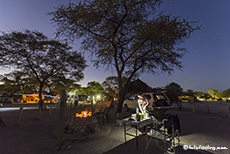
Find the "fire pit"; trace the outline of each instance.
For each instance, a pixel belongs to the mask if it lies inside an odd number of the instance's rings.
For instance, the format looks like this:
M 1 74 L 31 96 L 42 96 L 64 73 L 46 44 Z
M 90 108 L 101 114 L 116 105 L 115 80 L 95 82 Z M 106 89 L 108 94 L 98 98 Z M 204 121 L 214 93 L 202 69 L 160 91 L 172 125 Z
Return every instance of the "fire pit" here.
M 92 113 L 87 111 L 81 111 L 81 113 L 76 113 L 76 115 L 72 116 L 71 120 L 70 121 L 66 123 L 65 128 L 65 133 L 70 134 L 74 134 L 76 136 L 86 136 L 90 134 L 94 134 L 100 131 L 100 129 L 98 123 L 97 117 L 93 116 L 92 117 Z
M 77 113 L 76 112 L 76 117 L 87 117 L 92 116 L 92 113 L 87 111 L 81 111 L 81 114 Z

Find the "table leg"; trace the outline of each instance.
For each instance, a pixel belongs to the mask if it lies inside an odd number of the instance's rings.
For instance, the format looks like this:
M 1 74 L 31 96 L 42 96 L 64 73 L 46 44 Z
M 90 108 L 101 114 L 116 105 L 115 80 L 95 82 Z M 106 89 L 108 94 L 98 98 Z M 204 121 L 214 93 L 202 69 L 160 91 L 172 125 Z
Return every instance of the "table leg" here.
M 136 129 L 136 145 L 138 151 L 138 141 L 137 130 L 137 126 Z
M 125 144 L 127 144 L 126 141 L 126 124 L 124 122 L 124 132 Z

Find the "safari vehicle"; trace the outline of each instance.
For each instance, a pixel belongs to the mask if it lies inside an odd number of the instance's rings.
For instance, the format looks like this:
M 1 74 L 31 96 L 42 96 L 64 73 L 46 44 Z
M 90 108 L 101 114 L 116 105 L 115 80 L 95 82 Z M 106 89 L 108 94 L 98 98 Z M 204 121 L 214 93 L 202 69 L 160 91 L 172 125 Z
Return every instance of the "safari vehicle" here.
M 142 96 L 147 99 L 148 99 L 149 103 L 148 108 L 149 111 L 153 111 L 155 109 L 166 108 L 170 106 L 171 106 L 169 99 L 163 92 L 151 92 L 149 93 L 143 93 Z M 136 95 L 134 95 L 132 96 L 126 100 L 124 101 L 123 108 L 125 111 L 129 111 L 129 109 L 136 109 L 138 106 L 138 102 L 137 104 L 138 96 Z
M 39 101 L 39 94 L 23 94 L 22 97 L 21 103 L 31 104 L 36 103 L 40 102 Z M 56 96 L 46 95 L 42 95 L 42 100 L 43 98 L 44 103 L 57 103 L 59 102 L 59 98 Z
M 38 94 L 23 94 L 22 97 L 22 103 L 38 103 L 39 102 L 39 98 Z

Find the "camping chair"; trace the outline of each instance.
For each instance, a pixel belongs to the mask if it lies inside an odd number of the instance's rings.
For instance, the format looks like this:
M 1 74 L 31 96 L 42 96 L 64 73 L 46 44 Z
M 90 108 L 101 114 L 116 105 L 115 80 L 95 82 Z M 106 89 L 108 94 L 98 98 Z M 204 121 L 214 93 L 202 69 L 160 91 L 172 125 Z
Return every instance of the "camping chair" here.
M 106 107 L 105 109 L 104 107 L 104 110 L 100 112 L 97 112 L 96 114 L 97 118 L 101 119 L 104 126 L 105 122 L 105 118 L 109 124 L 109 115 L 110 107 Z
M 153 140 L 151 139 L 155 139 L 157 147 L 166 153 L 175 153 L 175 149 L 176 145 L 180 143 L 179 135 L 180 133 L 180 129 L 179 120 L 177 115 L 170 115 L 166 118 L 168 119 L 162 119 L 164 120 L 155 122 L 152 128 L 151 127 L 147 127 L 146 130 L 148 132 L 146 136 L 146 145 L 147 153 L 151 141 Z

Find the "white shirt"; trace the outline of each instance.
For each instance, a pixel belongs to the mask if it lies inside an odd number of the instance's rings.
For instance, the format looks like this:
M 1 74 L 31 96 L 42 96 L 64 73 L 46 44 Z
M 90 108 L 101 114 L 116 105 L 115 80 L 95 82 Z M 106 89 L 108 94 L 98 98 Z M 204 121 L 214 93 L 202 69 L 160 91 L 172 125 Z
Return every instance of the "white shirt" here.
M 137 102 L 140 104 L 140 111 L 143 113 L 141 114 L 145 113 L 146 109 L 147 102 L 143 100 L 140 99 L 139 98 Z

